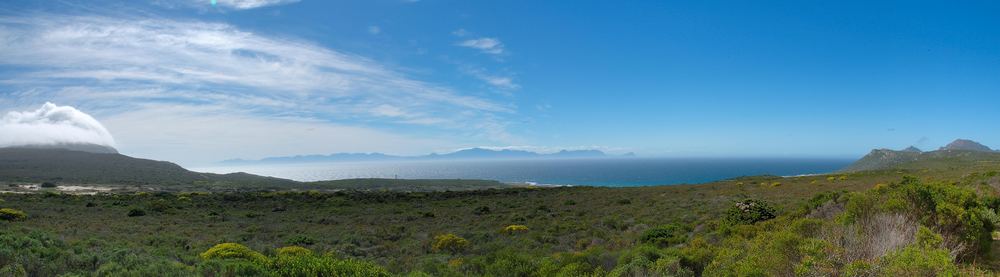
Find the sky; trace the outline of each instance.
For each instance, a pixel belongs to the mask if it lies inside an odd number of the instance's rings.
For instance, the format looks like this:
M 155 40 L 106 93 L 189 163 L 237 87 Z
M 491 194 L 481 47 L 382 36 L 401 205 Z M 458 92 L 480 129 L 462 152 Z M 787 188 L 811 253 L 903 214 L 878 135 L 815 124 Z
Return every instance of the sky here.
M 544 152 L 562 149 L 597 149 L 612 153 L 634 152 L 641 156 L 686 157 L 859 157 L 874 148 L 902 148 L 912 145 L 931 151 L 957 138 L 969 138 L 1000 149 L 1000 108 L 1000 4 L 993 1 L 767 1 L 503 1 L 370 0 L 366 1 L 270 0 L 166 1 L 12 1 L 0 2 L 0 115 L 0 143 L 83 141 L 111 145 L 127 155 L 198 165 L 228 159 L 347 152 L 379 152 L 403 155 L 447 152 L 470 147 L 512 148 Z

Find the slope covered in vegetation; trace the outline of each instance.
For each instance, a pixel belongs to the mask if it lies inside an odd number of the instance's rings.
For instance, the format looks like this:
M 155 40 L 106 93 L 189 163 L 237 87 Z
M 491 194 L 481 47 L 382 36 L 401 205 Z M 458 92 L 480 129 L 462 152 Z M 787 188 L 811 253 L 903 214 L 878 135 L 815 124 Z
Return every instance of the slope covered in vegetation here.
M 21 210 L 27 217 L 0 225 L 0 269 L 39 277 L 63 273 L 127 275 L 257 275 L 292 276 L 304 272 L 365 276 L 375 274 L 427 276 L 723 276 L 818 275 L 860 276 L 971 273 L 995 270 L 992 234 L 996 223 L 997 196 L 1000 180 L 996 172 L 968 170 L 899 170 L 785 178 L 764 176 L 734 179 L 709 184 L 631 188 L 518 188 L 452 192 L 339 191 L 333 192 L 140 193 L 83 195 L 48 193 L 3 195 L 0 207 Z

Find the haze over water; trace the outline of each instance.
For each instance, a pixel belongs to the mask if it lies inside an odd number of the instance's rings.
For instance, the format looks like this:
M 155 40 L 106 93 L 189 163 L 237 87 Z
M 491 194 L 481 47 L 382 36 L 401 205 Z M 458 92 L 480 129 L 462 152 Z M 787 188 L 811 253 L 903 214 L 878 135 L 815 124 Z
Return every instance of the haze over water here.
M 854 161 L 849 159 L 814 158 L 632 158 L 628 159 L 551 159 L 529 160 L 475 160 L 429 161 L 355 162 L 235 166 L 200 168 L 194 170 L 219 173 L 242 172 L 306 181 L 360 178 L 443 179 L 486 179 L 514 183 L 529 183 L 561 185 L 613 186 L 618 187 L 702 183 L 742 176 L 763 175 L 773 175 L 786 176 L 835 172 Z

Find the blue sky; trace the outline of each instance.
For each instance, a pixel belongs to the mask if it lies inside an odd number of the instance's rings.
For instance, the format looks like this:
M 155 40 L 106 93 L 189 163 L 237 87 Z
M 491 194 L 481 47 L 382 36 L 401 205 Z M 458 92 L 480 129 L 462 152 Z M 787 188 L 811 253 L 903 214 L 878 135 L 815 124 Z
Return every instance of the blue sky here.
M 114 137 L 116 145 L 124 154 L 196 164 L 226 159 L 338 152 L 377 152 L 417 154 L 483 146 L 549 151 L 565 148 L 595 148 L 615 153 L 633 152 L 647 156 L 764 156 L 857 157 L 876 147 L 901 148 L 910 145 L 932 150 L 960 136 L 1000 148 L 1000 133 L 993 127 L 1000 116 L 1000 28 L 999 5 L 989 1 L 970 1 L 960 4 L 924 1 L 773 1 L 769 2 L 699 1 L 321 1 L 221 1 L 214 7 L 207 1 L 138 1 L 118 2 L 4 1 L 0 9 L 0 112 L 35 110 L 47 101 L 76 108 L 98 119 Z

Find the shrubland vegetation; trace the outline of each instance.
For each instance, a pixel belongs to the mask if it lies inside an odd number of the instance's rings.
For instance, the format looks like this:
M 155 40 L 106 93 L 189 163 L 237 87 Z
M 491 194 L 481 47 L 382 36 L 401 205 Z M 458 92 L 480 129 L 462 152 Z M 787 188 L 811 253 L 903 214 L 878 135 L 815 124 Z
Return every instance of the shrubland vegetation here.
M 994 238 L 1000 219 L 996 213 L 1000 205 L 1000 176 L 994 171 L 963 170 L 910 170 L 876 171 L 787 178 L 768 176 L 741 178 L 700 185 L 623 188 L 568 187 L 560 188 L 521 188 L 428 192 L 360 191 L 318 192 L 171 192 L 76 195 L 56 193 L 4 194 L 0 203 L 0 276 L 53 276 L 63 274 L 86 276 L 549 276 L 911 276 L 992 274 L 997 268 Z

